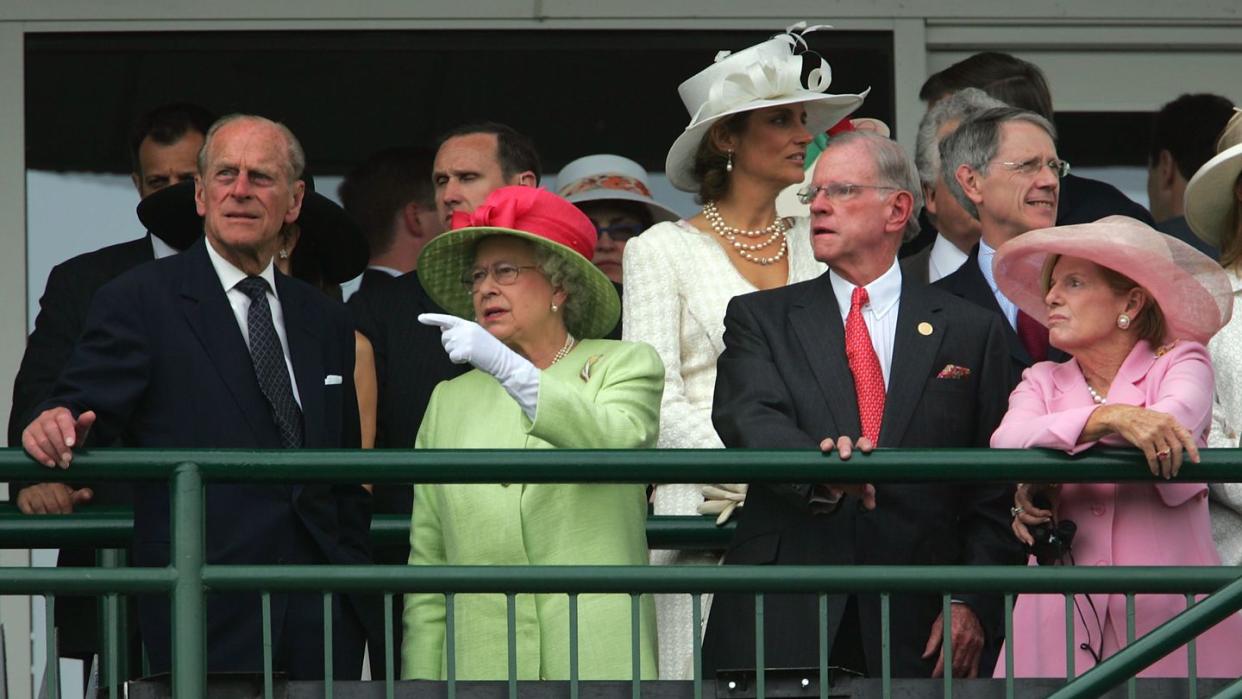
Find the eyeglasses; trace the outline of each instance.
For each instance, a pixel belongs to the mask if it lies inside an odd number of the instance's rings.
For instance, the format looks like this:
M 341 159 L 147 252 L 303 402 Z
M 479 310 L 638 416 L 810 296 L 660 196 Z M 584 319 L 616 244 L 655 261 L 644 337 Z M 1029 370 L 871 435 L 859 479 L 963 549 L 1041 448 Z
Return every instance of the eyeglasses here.
M 1046 166 L 1059 178 L 1063 178 L 1069 174 L 1071 167 L 1067 161 L 1053 158 L 1043 162 L 1040 158 L 1034 158 L 1020 162 L 1004 161 L 999 163 L 1011 171 L 1027 176 L 1032 176 L 1038 173 L 1042 167 Z
M 852 199 L 860 190 L 865 189 L 900 191 L 899 187 L 846 183 L 832 183 L 824 186 L 817 186 L 811 185 L 803 188 L 796 193 L 798 200 L 803 204 L 809 205 L 813 202 L 820 191 L 831 201 L 837 202 Z
M 596 226 L 598 236 L 608 235 L 615 242 L 625 242 L 632 238 L 637 236 L 645 230 L 641 224 L 635 224 L 620 223 L 609 226 Z
M 497 284 L 504 285 L 511 285 L 515 283 L 521 270 L 530 269 L 536 269 L 537 265 L 517 265 L 506 262 L 496 262 L 489 268 L 477 267 L 467 271 L 462 275 L 461 282 L 466 290 L 472 293 L 477 291 L 490 274 Z

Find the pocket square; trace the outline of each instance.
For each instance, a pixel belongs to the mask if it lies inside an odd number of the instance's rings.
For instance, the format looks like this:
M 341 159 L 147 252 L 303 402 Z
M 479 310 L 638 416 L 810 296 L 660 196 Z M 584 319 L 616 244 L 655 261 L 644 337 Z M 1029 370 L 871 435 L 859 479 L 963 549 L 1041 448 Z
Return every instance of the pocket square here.
M 952 364 L 948 364 L 938 373 L 937 378 L 942 379 L 962 379 L 968 377 L 972 371 L 969 368 Z
M 325 386 L 340 385 L 342 382 L 342 378 L 340 375 L 330 374 L 325 376 L 324 383 Z

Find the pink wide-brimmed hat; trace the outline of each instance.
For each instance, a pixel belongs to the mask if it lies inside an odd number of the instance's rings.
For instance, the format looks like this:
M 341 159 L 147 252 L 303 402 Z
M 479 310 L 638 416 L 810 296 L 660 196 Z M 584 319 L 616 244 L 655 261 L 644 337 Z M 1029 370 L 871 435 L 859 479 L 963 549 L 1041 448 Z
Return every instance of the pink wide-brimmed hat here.
M 1043 265 L 1050 254 L 1082 258 L 1126 276 L 1148 291 L 1163 313 L 1167 330 L 1165 341 L 1184 339 L 1205 343 L 1231 318 L 1234 296 L 1229 279 L 1219 264 L 1184 242 L 1155 230 L 1142 222 L 1125 216 L 1110 216 L 1094 222 L 1033 230 L 1001 245 L 993 261 L 994 276 L 1002 293 L 1022 310 L 1042 324 L 1047 324 L 1047 311 L 1042 283 Z

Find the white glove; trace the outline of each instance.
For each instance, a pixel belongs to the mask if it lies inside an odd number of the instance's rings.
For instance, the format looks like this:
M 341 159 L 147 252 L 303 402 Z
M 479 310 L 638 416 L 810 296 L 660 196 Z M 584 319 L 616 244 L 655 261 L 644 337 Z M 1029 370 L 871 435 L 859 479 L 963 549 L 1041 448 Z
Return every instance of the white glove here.
M 495 378 L 521 407 L 525 415 L 533 422 L 536 415 L 540 375 L 540 371 L 528 360 L 511 349 L 475 322 L 445 314 L 422 313 L 417 317 L 421 324 L 440 327 L 442 344 L 452 362 L 459 364 L 468 363 Z
M 717 514 L 716 525 L 720 526 L 727 522 L 735 509 L 744 506 L 748 485 L 741 482 L 741 484 L 712 484 L 702 486 L 701 491 L 705 500 L 697 508 L 698 514 Z

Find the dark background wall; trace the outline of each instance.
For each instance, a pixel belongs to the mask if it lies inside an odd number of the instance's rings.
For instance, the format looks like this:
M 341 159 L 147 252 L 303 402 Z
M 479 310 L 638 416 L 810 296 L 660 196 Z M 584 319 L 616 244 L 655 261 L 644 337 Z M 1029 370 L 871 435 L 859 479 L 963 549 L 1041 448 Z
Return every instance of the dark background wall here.
M 26 36 L 27 163 L 29 168 L 58 171 L 129 172 L 125 144 L 128 127 L 145 109 L 169 101 L 195 101 L 221 114 L 239 111 L 260 113 L 287 123 L 303 142 L 315 173 L 340 173 L 373 150 L 396 143 L 430 144 L 444 130 L 469 120 L 490 119 L 508 123 L 534 137 L 549 173 L 582 154 L 611 151 L 633 157 L 651 170 L 662 171 L 666 150 L 690 119 L 676 92 L 678 84 L 710 63 L 719 49 L 739 50 L 775 33 L 769 29 L 755 32 L 584 31 L 194 32 L 45 34 Z M 858 114 L 894 122 L 892 38 L 888 32 L 823 31 L 808 35 L 811 48 L 823 54 L 833 69 L 831 92 L 873 91 Z

